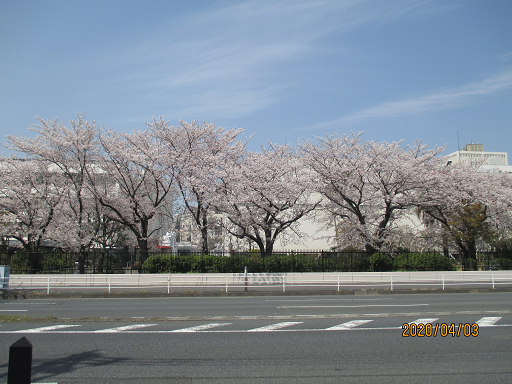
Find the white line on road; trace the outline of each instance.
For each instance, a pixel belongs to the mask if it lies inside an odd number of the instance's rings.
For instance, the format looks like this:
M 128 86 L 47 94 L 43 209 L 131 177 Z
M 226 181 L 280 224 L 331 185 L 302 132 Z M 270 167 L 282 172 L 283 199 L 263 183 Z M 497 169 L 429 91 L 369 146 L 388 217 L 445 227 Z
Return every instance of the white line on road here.
M 351 329 L 356 327 L 373 321 L 374 320 L 355 320 L 347 322 L 331 327 L 325 329 L 327 330 L 340 330 Z
M 347 331 L 368 331 L 395 330 L 402 329 L 402 326 L 382 327 L 357 327 L 338 328 L 334 327 L 328 328 L 306 328 L 308 329 L 294 328 L 288 329 L 270 328 L 271 326 L 247 330 L 240 329 L 224 330 L 218 329 L 208 330 L 207 328 L 203 328 L 203 332 L 196 330 L 153 330 L 139 330 L 127 331 L 107 332 L 105 333 L 118 334 L 155 334 L 184 333 L 230 333 L 281 332 L 298 332 Z M 99 334 L 99 331 L 78 331 L 56 330 L 52 332 L 39 331 L 41 332 L 13 331 L 0 331 L 0 334 L 27 333 L 54 334 Z M 487 325 L 487 327 L 512 327 L 512 324 L 496 324 L 494 325 Z M 287 327 L 295 324 L 288 324 L 282 327 Z M 226 323 L 221 325 L 227 325 L 231 323 Z
M 409 323 L 410 324 L 417 324 L 424 323 L 422 324 L 432 323 L 437 320 L 439 319 L 437 318 L 421 318 L 416 320 L 415 320 Z
M 282 322 L 280 323 L 273 324 L 266 326 L 257 328 L 249 330 L 247 331 L 250 332 L 262 332 L 273 331 L 277 329 L 281 329 L 284 328 L 298 324 L 302 324 L 304 322 Z
M 475 323 L 479 325 L 479 327 L 485 327 L 494 326 L 496 322 L 500 320 L 502 318 L 500 317 L 484 317 L 482 318 Z
M 135 329 L 143 328 L 148 327 L 155 326 L 158 324 L 136 324 L 132 325 L 126 326 L 111 328 L 94 331 L 92 332 L 95 333 L 114 333 L 128 331 Z
M 31 302 L 24 301 L 20 302 L 12 302 L 2 303 L 2 305 L 56 305 L 56 303 L 52 302 L 49 303 L 45 302 Z
M 0 310 L 0 312 L 26 312 L 29 310 Z
M 71 327 L 78 327 L 82 325 L 55 325 L 53 326 L 41 327 L 37 328 L 15 331 L 12 333 L 42 333 L 44 332 L 58 330 Z
M 279 299 L 265 300 L 265 302 L 304 302 L 331 301 L 377 301 L 390 300 L 394 300 L 394 298 L 370 298 L 372 299 L 358 298 L 357 299 L 353 298 L 348 299 L 332 298 L 334 299 Z
M 373 307 L 408 307 L 423 306 L 427 306 L 430 304 L 369 304 L 367 305 L 336 305 L 328 306 L 330 305 L 322 306 L 323 305 L 315 306 L 278 306 L 278 308 L 350 308 Z
M 222 326 L 230 325 L 233 323 L 208 323 L 210 324 L 206 324 L 192 327 L 186 328 L 170 331 L 170 332 L 177 333 L 183 333 L 198 332 L 213 328 L 219 327 Z

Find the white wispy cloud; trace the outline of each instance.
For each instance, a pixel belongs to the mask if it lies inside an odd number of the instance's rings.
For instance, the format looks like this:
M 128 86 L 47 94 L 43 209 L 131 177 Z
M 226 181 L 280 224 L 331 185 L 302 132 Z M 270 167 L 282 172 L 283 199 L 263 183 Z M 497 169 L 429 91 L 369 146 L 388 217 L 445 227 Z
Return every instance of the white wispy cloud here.
M 139 94 L 145 103 L 153 104 L 160 114 L 183 117 L 200 110 L 202 114 L 232 118 L 260 111 L 284 97 L 285 91 L 291 85 L 284 74 L 287 66 L 319 52 L 317 41 L 330 33 L 342 33 L 367 26 L 390 22 L 411 15 L 432 12 L 431 0 L 397 0 L 384 2 L 373 0 L 324 0 L 277 2 L 273 0 L 260 1 L 247 1 L 209 9 L 168 25 L 161 25 L 141 38 L 137 44 L 130 44 L 110 57 L 110 62 L 118 62 L 130 70 L 120 70 L 114 77 L 117 89 L 124 87 L 129 88 L 125 94 Z
M 339 118 L 306 127 L 303 129 L 320 128 L 332 128 L 346 126 L 368 120 L 397 116 L 418 114 L 434 110 L 439 110 L 459 108 L 476 102 L 487 96 L 512 88 L 512 70 L 508 70 L 489 77 L 483 80 L 470 83 L 459 87 L 397 101 L 383 103 Z
M 512 51 L 508 51 L 510 52 L 507 52 L 498 56 L 498 60 L 502 61 L 503 62 L 508 62 L 512 61 Z

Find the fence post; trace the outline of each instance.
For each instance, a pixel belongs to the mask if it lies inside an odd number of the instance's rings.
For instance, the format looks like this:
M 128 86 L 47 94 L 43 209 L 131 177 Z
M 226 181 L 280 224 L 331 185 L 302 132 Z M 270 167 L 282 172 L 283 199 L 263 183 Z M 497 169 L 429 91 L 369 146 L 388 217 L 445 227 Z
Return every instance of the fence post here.
M 32 345 L 26 337 L 23 337 L 10 346 L 8 372 L 7 384 L 31 384 L 32 355 Z
M 229 277 L 229 276 L 230 275 L 226 276 L 226 294 L 228 291 Z
M 108 292 L 110 295 L 111 291 L 111 278 L 112 277 L 108 276 Z
M 245 292 L 247 292 L 248 278 L 247 274 L 248 272 L 247 266 L 244 267 L 245 284 Z
M 51 294 L 50 293 L 50 277 L 48 277 L 47 286 L 47 295 Z
M 445 290 L 445 289 L 444 274 L 441 274 L 442 278 L 442 289 Z
M 337 280 L 337 290 L 339 293 L 340 289 L 340 275 L 338 275 L 337 278 L 338 282 Z
M 286 275 L 283 275 L 283 292 L 285 292 L 285 283 Z
M 168 275 L 167 282 L 167 292 L 169 295 L 170 291 L 170 287 L 171 277 L 172 276 Z
M 491 275 L 492 279 L 492 289 L 495 289 L 494 274 Z
M 393 277 L 391 274 L 390 279 L 390 290 L 393 291 Z

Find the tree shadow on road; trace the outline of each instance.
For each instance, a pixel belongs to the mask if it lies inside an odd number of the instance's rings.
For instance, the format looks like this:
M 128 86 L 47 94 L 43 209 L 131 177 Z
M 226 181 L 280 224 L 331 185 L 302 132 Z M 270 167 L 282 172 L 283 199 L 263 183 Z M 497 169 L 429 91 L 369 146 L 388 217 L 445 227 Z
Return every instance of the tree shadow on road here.
M 68 373 L 80 369 L 93 369 L 96 367 L 119 363 L 130 359 L 122 358 L 109 357 L 96 350 L 89 351 L 80 353 L 72 354 L 68 356 L 50 359 L 34 359 L 32 365 L 32 380 L 37 379 L 38 381 L 53 378 L 58 375 Z

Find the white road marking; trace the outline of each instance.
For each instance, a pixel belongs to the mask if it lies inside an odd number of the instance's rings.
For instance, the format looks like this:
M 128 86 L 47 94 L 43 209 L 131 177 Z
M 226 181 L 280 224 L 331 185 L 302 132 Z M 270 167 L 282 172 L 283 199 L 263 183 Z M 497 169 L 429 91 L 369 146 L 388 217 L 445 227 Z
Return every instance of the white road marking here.
M 356 299 L 352 298 L 348 299 L 332 298 L 334 299 L 279 299 L 265 300 L 265 302 L 307 302 L 328 301 L 378 301 L 389 300 L 393 300 L 393 298 L 377 298 L 367 299 L 361 298 Z
M 408 307 L 423 306 L 427 306 L 430 304 L 369 304 L 367 305 L 331 305 L 333 306 L 328 305 L 322 306 L 324 305 L 314 306 L 279 306 L 276 308 L 350 308 L 373 307 Z
M 53 325 L 55 326 L 40 327 L 31 329 L 14 331 L 13 333 L 42 333 L 50 331 L 58 330 L 71 327 L 78 327 L 82 325 Z
M 197 326 L 170 331 L 172 333 L 185 333 L 198 332 L 222 326 L 230 325 L 233 323 L 208 323 L 210 324 L 206 324 Z
M 266 326 L 248 330 L 247 332 L 263 332 L 272 331 L 292 326 L 297 324 L 301 324 L 304 322 L 283 322 L 279 323 L 273 324 Z
M 48 302 L 29 302 L 24 301 L 20 302 L 11 302 L 3 303 L 3 305 L 56 305 L 56 303 L 52 302 L 46 303 Z
M 479 325 L 479 327 L 485 327 L 494 326 L 496 322 L 500 320 L 503 317 L 484 317 L 482 318 L 475 323 Z
M 136 324 L 132 325 L 126 326 L 111 328 L 94 331 L 92 332 L 95 333 L 114 333 L 128 331 L 135 329 L 143 328 L 148 327 L 155 326 L 158 324 Z
M 439 319 L 437 318 L 422 318 L 409 322 L 409 324 L 417 324 L 424 323 L 422 324 L 432 323 L 437 320 Z
M 0 312 L 26 312 L 29 310 L 0 310 Z
M 74 325 L 70 324 L 58 325 L 22 330 L 10 331 L 0 331 L 0 334 L 25 333 L 35 333 L 42 334 L 46 333 L 59 334 L 79 334 L 122 333 L 142 334 L 181 333 L 235 333 L 258 332 L 305 332 L 354 330 L 355 331 L 386 330 L 394 330 L 401 329 L 401 326 L 383 327 L 362 327 L 362 325 L 373 322 L 375 320 L 353 320 L 338 325 L 327 328 L 288 328 L 295 325 L 303 324 L 305 322 L 297 321 L 282 322 L 248 330 L 240 329 L 212 329 L 232 324 L 234 323 L 211 323 L 185 328 L 173 330 L 146 330 L 141 328 L 151 327 L 158 324 L 137 324 L 119 327 L 97 330 L 65 330 L 65 328 L 78 327 L 82 325 Z M 499 317 L 483 317 L 475 323 L 482 327 L 512 327 L 512 324 L 494 324 L 503 318 Z M 438 320 L 438 318 L 420 318 L 408 324 L 431 323 Z
M 347 322 L 331 327 L 325 329 L 327 330 L 342 330 L 351 329 L 356 327 L 373 321 L 374 320 L 355 320 Z

